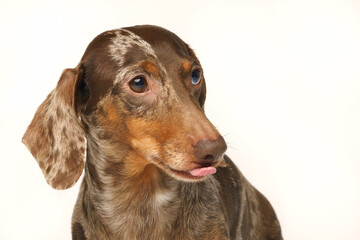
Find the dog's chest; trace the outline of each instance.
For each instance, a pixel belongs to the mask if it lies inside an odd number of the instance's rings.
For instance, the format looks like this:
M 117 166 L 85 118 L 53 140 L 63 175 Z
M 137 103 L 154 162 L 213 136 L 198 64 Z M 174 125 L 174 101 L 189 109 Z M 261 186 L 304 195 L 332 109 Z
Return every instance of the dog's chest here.
M 172 191 L 160 191 L 151 196 L 152 197 L 145 196 L 137 201 L 133 201 L 127 206 L 122 206 L 117 208 L 107 209 L 107 215 L 111 215 L 108 222 L 111 229 L 113 239 L 158 239 L 160 240 L 171 239 L 171 233 L 177 218 L 177 214 L 180 210 L 179 199 L 176 198 L 176 194 Z
M 160 191 L 155 194 L 149 199 L 144 196 L 143 201 L 133 201 L 130 205 L 116 209 L 111 210 L 113 214 L 111 219 L 108 223 L 112 233 L 112 239 L 155 239 L 160 240 L 175 239 L 203 239 L 207 232 L 205 229 L 212 229 L 212 239 L 223 239 L 214 236 L 226 235 L 227 228 L 222 213 L 218 208 L 219 204 L 218 200 L 213 194 L 209 194 L 209 189 L 202 191 L 196 188 L 181 187 L 175 191 Z

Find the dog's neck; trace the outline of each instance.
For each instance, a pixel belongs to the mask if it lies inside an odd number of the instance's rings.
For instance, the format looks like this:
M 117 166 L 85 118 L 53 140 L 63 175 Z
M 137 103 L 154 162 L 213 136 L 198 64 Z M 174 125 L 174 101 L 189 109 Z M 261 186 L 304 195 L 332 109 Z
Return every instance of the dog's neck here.
M 169 236 L 169 231 L 177 217 L 178 208 L 180 207 L 180 202 L 178 196 L 180 182 L 168 176 L 155 166 L 151 164 L 145 164 L 145 160 L 140 158 L 130 149 L 122 148 L 122 152 L 115 153 L 108 148 L 104 149 L 97 139 L 96 146 L 92 145 L 88 151 L 85 172 L 85 181 L 87 185 L 87 193 L 99 216 L 104 226 L 116 237 L 123 239 L 130 239 L 134 236 L 153 236 L 153 239 L 162 239 L 156 236 Z M 95 143 L 89 139 L 88 144 Z M 144 231 L 149 231 L 149 233 L 144 233 Z M 136 163 L 141 166 L 135 166 Z

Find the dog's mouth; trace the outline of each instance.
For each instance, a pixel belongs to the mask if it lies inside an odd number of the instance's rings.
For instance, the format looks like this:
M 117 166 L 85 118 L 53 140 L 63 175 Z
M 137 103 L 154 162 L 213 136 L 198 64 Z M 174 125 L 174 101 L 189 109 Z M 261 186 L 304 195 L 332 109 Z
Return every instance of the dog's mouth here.
M 192 169 L 186 170 L 178 170 L 171 167 L 156 157 L 156 161 L 161 167 L 163 169 L 171 175 L 175 177 L 179 178 L 182 180 L 200 180 L 206 177 L 207 176 L 212 175 L 216 173 L 216 167 L 210 164 L 199 165 L 198 167 Z
M 180 177 L 184 177 L 183 178 L 196 180 L 201 179 L 205 177 L 216 173 L 216 168 L 212 166 L 207 166 L 209 167 L 201 167 L 193 169 L 186 171 L 181 171 L 173 169 L 169 167 L 170 170 L 175 174 Z

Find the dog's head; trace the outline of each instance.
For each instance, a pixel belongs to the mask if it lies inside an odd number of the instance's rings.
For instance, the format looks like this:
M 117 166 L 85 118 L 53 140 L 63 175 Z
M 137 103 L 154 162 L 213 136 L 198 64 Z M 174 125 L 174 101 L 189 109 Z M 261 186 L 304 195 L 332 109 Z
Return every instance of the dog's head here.
M 193 51 L 176 35 L 164 29 L 153 26 L 138 26 L 101 33 L 91 42 L 77 68 L 65 70 L 56 87 L 38 109 L 23 138 L 24 142 L 38 162 L 49 184 L 54 188 L 63 189 L 72 186 L 82 173 L 86 159 L 94 155 L 101 155 L 103 160 L 122 163 L 128 174 L 139 174 L 149 166 L 155 167 L 178 179 L 188 181 L 199 180 L 215 172 L 215 168 L 222 160 L 226 147 L 225 141 L 206 117 L 203 110 L 206 93 L 206 88 L 202 68 Z

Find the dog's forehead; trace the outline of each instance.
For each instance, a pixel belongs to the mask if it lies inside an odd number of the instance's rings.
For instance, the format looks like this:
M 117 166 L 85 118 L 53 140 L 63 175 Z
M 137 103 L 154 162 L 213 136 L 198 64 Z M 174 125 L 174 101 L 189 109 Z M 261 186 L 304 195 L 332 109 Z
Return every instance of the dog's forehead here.
M 134 55 L 139 55 L 143 58 L 154 59 L 158 59 L 155 52 L 150 44 L 137 35 L 126 29 L 120 29 L 113 32 L 114 36 L 111 38 L 111 42 L 109 43 L 108 50 L 112 59 L 114 59 L 119 67 L 125 67 L 129 62 L 129 60 L 134 58 Z
M 117 63 L 120 68 L 146 60 L 152 60 L 157 64 L 161 71 L 166 72 L 166 69 L 171 70 L 172 68 L 182 66 L 183 62 L 192 62 L 197 61 L 196 57 L 186 44 L 177 36 L 173 33 L 165 29 L 154 26 L 145 25 L 141 26 L 138 26 L 116 30 L 112 33 L 115 35 L 111 38 L 111 42 L 109 45 L 109 51 L 111 56 Z
M 131 31 L 149 44 L 160 59 L 161 58 L 172 57 L 190 58 L 194 57 L 190 51 L 186 43 L 182 40 L 176 35 L 168 30 L 155 26 L 145 25 L 143 26 L 138 26 L 127 28 L 127 30 Z

